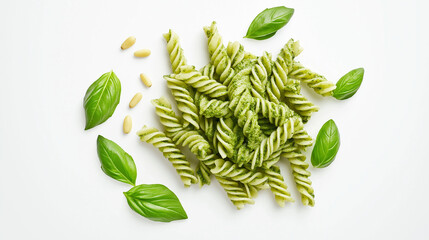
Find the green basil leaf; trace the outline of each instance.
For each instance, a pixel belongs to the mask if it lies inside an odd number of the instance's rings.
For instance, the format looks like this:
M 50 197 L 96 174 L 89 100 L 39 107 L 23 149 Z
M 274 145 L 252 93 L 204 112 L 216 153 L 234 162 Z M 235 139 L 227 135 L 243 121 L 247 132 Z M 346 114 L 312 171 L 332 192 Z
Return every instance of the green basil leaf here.
M 258 37 L 253 38 L 253 39 L 258 40 L 264 40 L 270 38 L 276 34 L 277 32 L 278 31 L 274 32 L 273 33 Z
M 340 137 L 338 129 L 334 121 L 331 119 L 324 124 L 318 133 L 311 157 L 311 162 L 313 166 L 319 168 L 323 168 L 329 166 L 333 162 L 338 151 L 340 146 Z
M 364 70 L 363 68 L 359 68 L 351 71 L 346 74 L 342 77 L 340 79 L 336 84 L 337 88 L 334 90 L 333 95 L 336 99 L 341 100 L 347 99 L 353 96 L 358 90 L 361 85 L 363 78 L 364 74 Z
M 84 100 L 84 106 L 86 118 L 86 123 L 85 130 L 92 128 L 104 122 L 111 117 L 120 101 L 121 87 L 120 81 L 117 77 L 113 71 L 104 74 L 89 87 L 85 95 Z
M 245 38 L 249 38 L 253 39 L 260 40 L 266 39 L 274 36 L 277 31 L 287 24 L 293 15 L 295 9 L 289 8 L 282 6 L 266 9 L 257 15 L 250 25 L 247 32 Z
M 135 184 L 137 173 L 135 163 L 132 157 L 127 153 L 118 145 L 112 141 L 103 137 L 104 136 L 99 135 L 97 139 L 97 150 L 102 169 L 105 174 L 117 180 L 134 186 Z
M 136 212 L 141 215 L 153 221 L 168 222 L 176 220 L 184 219 L 188 218 L 186 213 L 177 197 L 173 192 L 163 185 L 159 184 L 143 184 L 134 187 L 127 192 L 124 192 L 124 194 L 130 207 Z

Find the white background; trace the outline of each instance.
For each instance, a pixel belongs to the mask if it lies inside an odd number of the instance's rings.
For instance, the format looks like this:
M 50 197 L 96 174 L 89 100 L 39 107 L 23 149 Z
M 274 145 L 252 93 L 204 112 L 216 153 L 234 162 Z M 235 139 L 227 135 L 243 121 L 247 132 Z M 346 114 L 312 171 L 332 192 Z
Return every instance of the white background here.
M 370 0 L 268 1 L 195 0 L 191 1 L 23 1 L 1 0 L 0 9 L 0 239 L 187 239 L 262 239 L 429 239 L 428 214 L 429 160 L 427 156 L 429 103 L 427 93 L 429 78 L 427 73 L 429 48 L 427 1 Z M 189 62 L 200 68 L 207 63 L 206 38 L 201 28 L 217 20 L 224 42 L 239 40 L 249 52 L 260 55 L 265 49 L 275 55 L 290 37 L 300 41 L 305 50 L 299 58 L 303 64 L 335 81 L 351 69 L 365 67 L 365 76 L 362 86 L 354 97 L 345 101 L 323 98 L 304 88 L 304 94 L 321 108 L 305 127 L 314 138 L 324 122 L 331 118 L 336 121 L 341 135 L 341 148 L 334 163 L 326 169 L 310 169 L 317 203 L 314 208 L 302 206 L 286 162 L 280 164 L 291 192 L 297 201 L 282 208 L 278 207 L 269 191 L 260 192 L 255 204 L 237 212 L 216 181 L 201 189 L 196 185 L 186 190 L 168 161 L 152 146 L 140 142 L 135 133 L 144 124 L 161 128 L 149 100 L 165 95 L 171 98 L 162 76 L 171 72 L 162 34 L 170 28 L 178 33 Z M 152 222 L 134 213 L 128 206 L 122 193 L 130 186 L 110 179 L 101 171 L 96 152 L 96 138 L 98 134 L 114 140 L 133 156 L 138 169 L 137 183 L 163 183 L 176 193 L 187 212 L 189 219 L 170 223 Z M 103 124 L 88 131 L 83 131 L 85 121 L 82 101 L 88 86 L 103 73 L 113 69 L 122 82 L 121 100 L 113 117 Z M 289 24 L 269 40 L 257 41 L 242 38 L 253 18 L 263 9 L 280 5 L 295 8 L 295 13 Z M 126 114 L 132 115 L 134 125 L 131 135 L 122 134 L 122 121 Z M 120 51 L 121 42 L 130 35 L 136 36 L 137 42 L 130 50 Z M 141 48 L 150 48 L 153 54 L 145 59 L 135 59 L 132 52 Z M 128 109 L 128 102 L 137 91 L 145 97 L 135 109 Z M 151 77 L 154 85 L 149 89 L 142 85 L 138 77 L 142 71 Z

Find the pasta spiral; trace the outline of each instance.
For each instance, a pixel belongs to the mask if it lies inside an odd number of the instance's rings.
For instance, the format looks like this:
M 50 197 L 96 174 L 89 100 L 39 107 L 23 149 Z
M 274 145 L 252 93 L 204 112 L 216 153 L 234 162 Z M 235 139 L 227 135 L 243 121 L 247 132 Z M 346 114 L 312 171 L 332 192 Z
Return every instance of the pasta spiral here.
M 210 185 L 211 181 L 210 175 L 211 176 L 210 170 L 204 163 L 200 161 L 196 169 L 195 174 L 198 180 L 199 186 L 201 187 L 204 185 Z
M 219 98 L 227 95 L 227 87 L 217 82 L 216 80 L 210 79 L 206 76 L 202 75 L 200 72 L 195 70 L 193 66 L 188 65 L 180 67 L 180 72 L 176 74 L 171 74 L 170 77 L 179 80 L 184 81 L 186 84 L 191 86 L 196 89 L 196 90 L 213 98 Z
M 208 77 L 210 79 L 215 79 L 216 81 L 217 77 L 216 75 L 215 77 L 215 66 L 214 68 L 213 64 L 210 63 L 208 64 L 201 69 L 200 70 L 201 74 Z
M 276 126 L 280 126 L 284 124 L 287 119 L 295 115 L 295 112 L 290 109 L 283 103 L 278 104 L 262 99 L 258 98 L 256 99 L 255 112 L 259 113 L 264 117 L 268 119 L 270 123 L 274 124 Z
M 261 116 L 259 116 L 258 121 L 258 123 L 262 132 L 266 135 L 268 136 L 278 128 L 273 124 L 271 123 L 270 122 L 268 119 Z
M 212 153 L 211 147 L 208 141 L 195 130 L 183 129 L 181 130 L 176 132 L 172 134 L 171 138 L 173 142 L 177 145 L 181 146 L 185 146 L 189 147 L 191 152 L 195 154 L 198 157 L 203 158 Z
M 302 117 L 304 123 L 308 121 L 310 118 L 313 112 L 316 112 L 320 109 L 312 103 L 303 96 L 299 91 L 295 91 L 285 90 L 285 94 L 284 95 L 286 98 L 285 102 L 299 115 Z
M 267 93 L 270 101 L 277 103 L 282 100 L 282 96 L 285 90 L 287 90 L 289 85 L 288 74 L 292 70 L 293 60 L 302 50 L 300 47 L 298 42 L 296 42 L 291 38 L 284 46 L 281 50 L 276 60 L 273 65 L 273 69 L 271 78 L 267 86 Z
M 235 41 L 236 42 L 229 42 L 227 46 L 227 54 L 230 58 L 232 62 L 232 66 L 233 68 L 237 66 L 243 60 L 245 56 L 245 53 L 244 48 L 239 42 Z
M 200 124 L 201 128 L 206 136 L 209 142 L 213 145 L 213 141 L 215 134 L 217 122 L 218 121 L 214 118 L 207 118 L 203 116 L 201 116 L 200 119 Z
M 309 135 L 302 127 L 301 129 L 295 132 L 293 138 L 293 139 L 297 146 L 301 149 L 305 149 L 311 146 L 312 146 L 313 142 L 312 138 Z
M 228 197 L 231 201 L 237 208 L 237 209 L 241 209 L 243 208 L 245 204 L 254 204 L 254 200 L 247 194 L 249 194 L 244 184 L 225 178 L 219 177 L 216 176 L 216 178 L 222 187 L 226 192 Z
M 169 54 L 170 60 L 172 67 L 173 73 L 178 73 L 181 66 L 183 66 L 187 65 L 187 62 L 183 52 L 184 52 L 182 48 L 180 47 L 179 38 L 177 34 L 171 30 L 169 30 L 169 32 L 163 35 L 167 42 L 167 50 Z
M 151 144 L 158 148 L 163 154 L 172 164 L 176 170 L 185 186 L 188 187 L 192 184 L 196 183 L 198 179 L 194 176 L 194 172 L 190 166 L 190 163 L 186 159 L 186 158 L 172 141 L 171 139 L 167 137 L 164 133 L 159 131 L 155 128 L 150 128 L 145 126 L 136 133 L 141 139 L 143 141 Z
M 265 99 L 265 93 L 267 81 L 268 77 L 271 72 L 271 56 L 266 52 L 264 52 L 262 57 L 259 57 L 256 64 L 253 66 L 250 77 L 250 80 L 252 84 L 251 92 L 253 97 L 261 99 Z M 267 67 L 268 69 L 270 72 L 267 71 Z
M 226 177 L 236 181 L 254 186 L 256 186 L 261 189 L 268 187 L 266 184 L 268 179 L 269 178 L 260 172 L 249 171 L 248 169 L 239 167 L 235 164 L 229 161 L 226 161 L 222 159 L 215 160 L 215 167 L 210 170 L 215 176 Z
M 259 145 L 263 138 L 263 134 L 258 123 L 258 118 L 257 113 L 254 113 L 255 101 L 247 87 L 250 86 L 249 78 L 248 73 L 250 73 L 250 68 L 246 69 L 243 69 L 240 73 L 235 76 L 228 88 L 228 91 L 230 99 L 230 103 L 229 108 L 233 111 L 233 115 L 237 118 L 239 126 L 243 128 L 243 133 L 248 139 L 248 148 L 255 149 Z
M 264 139 L 261 143 L 259 147 L 254 151 L 249 159 L 247 159 L 247 163 L 251 161 L 251 166 L 250 164 L 251 169 L 255 169 L 255 167 L 261 167 L 263 163 L 267 159 L 284 144 L 285 144 L 288 139 L 292 138 L 294 132 L 300 130 L 303 126 L 301 121 L 298 117 L 288 118 L 285 124 L 277 128 L 269 137 Z
M 200 115 L 202 115 L 208 118 L 217 117 L 215 118 L 229 117 L 232 115 L 232 111 L 229 108 L 229 101 L 225 101 L 214 99 L 210 99 L 210 100 L 205 96 L 201 96 L 198 103 L 199 111 Z
M 182 112 L 182 116 L 185 122 L 183 126 L 188 126 L 189 124 L 193 125 L 197 129 L 199 129 L 199 118 L 198 111 L 190 92 L 188 88 L 184 82 L 168 76 L 164 76 L 164 79 L 167 80 L 167 85 L 170 89 L 173 95 L 176 100 L 178 109 Z
M 311 185 L 312 183 L 309 177 L 311 174 L 307 169 L 309 164 L 305 162 L 306 158 L 301 152 L 298 147 L 293 144 L 294 143 L 289 143 L 287 147 L 283 151 L 282 155 L 289 160 L 294 178 L 297 188 L 301 195 L 301 200 L 304 205 L 314 206 L 314 191 Z
M 313 72 L 307 68 L 305 68 L 302 64 L 298 62 L 294 62 L 292 71 L 289 73 L 289 77 L 300 80 L 300 81 L 304 82 L 317 93 L 323 96 L 331 96 L 336 88 L 335 84 L 329 81 L 323 76 L 314 72 Z
M 235 138 L 234 133 L 232 128 L 234 123 L 232 119 L 228 118 L 229 119 L 220 118 L 218 123 L 217 126 L 217 130 L 215 134 L 217 144 L 213 144 L 218 148 L 218 151 L 222 158 L 226 158 L 227 157 L 231 158 L 234 153 Z
M 204 27 L 204 30 L 208 39 L 208 49 L 212 65 L 214 65 L 216 74 L 219 75 L 219 81 L 227 86 L 232 79 L 234 75 L 234 71 L 231 65 L 231 59 L 227 56 L 227 51 L 222 42 L 222 38 L 218 32 L 217 26 L 215 21 L 208 27 Z
M 265 169 L 265 173 L 268 177 L 268 184 L 270 187 L 272 192 L 274 193 L 276 202 L 279 206 L 284 207 L 286 201 L 290 202 L 294 202 L 293 197 L 292 199 L 291 195 L 287 189 L 287 186 L 282 175 L 281 175 L 279 166 L 274 165 L 269 169 Z
M 162 98 L 151 100 L 152 104 L 155 106 L 156 110 L 156 114 L 159 116 L 161 124 L 162 124 L 167 134 L 171 134 L 181 130 L 182 128 L 183 130 L 183 124 L 176 115 L 172 108 L 170 102 L 164 97 L 160 97 Z

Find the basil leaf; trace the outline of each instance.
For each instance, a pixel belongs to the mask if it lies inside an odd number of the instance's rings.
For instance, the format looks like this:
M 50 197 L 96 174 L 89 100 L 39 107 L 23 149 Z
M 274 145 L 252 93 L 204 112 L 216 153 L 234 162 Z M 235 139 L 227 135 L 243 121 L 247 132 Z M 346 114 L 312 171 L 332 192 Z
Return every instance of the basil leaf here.
M 331 119 L 324 124 L 318 133 L 311 157 L 311 162 L 313 166 L 319 168 L 323 168 L 329 166 L 333 162 L 336 155 L 339 149 L 340 143 L 340 137 L 338 129 L 334 121 Z
M 363 68 L 359 68 L 351 71 L 346 74 L 342 77 L 340 79 L 336 84 L 337 88 L 334 90 L 333 95 L 336 99 L 341 100 L 347 99 L 353 96 L 357 91 L 361 85 L 363 78 L 364 74 L 364 70 Z
M 104 136 L 99 135 L 97 139 L 97 150 L 99 158 L 101 164 L 101 168 L 105 174 L 117 180 L 134 186 L 135 184 L 137 173 L 135 163 L 132 157 L 127 153 L 118 145 L 112 141 L 103 137 Z
M 294 9 L 281 6 L 277 7 L 266 9 L 257 15 L 250 25 L 247 32 L 245 38 L 249 38 L 259 40 L 267 39 L 275 35 L 276 32 L 288 23 L 294 12 Z
M 124 194 L 130 207 L 136 212 L 141 215 L 153 221 L 168 222 L 176 220 L 184 219 L 188 218 L 186 213 L 177 197 L 173 192 L 163 185 L 159 184 L 143 184 L 134 187 L 127 192 L 124 192 Z
M 86 118 L 86 123 L 85 130 L 92 128 L 104 122 L 111 117 L 115 110 L 120 100 L 121 89 L 121 85 L 120 81 L 117 77 L 113 71 L 104 74 L 89 87 L 85 95 L 84 100 L 84 106 Z
M 277 33 L 277 32 L 277 31 L 270 34 L 258 37 L 253 38 L 253 39 L 258 40 L 264 40 L 269 38 L 273 36 Z

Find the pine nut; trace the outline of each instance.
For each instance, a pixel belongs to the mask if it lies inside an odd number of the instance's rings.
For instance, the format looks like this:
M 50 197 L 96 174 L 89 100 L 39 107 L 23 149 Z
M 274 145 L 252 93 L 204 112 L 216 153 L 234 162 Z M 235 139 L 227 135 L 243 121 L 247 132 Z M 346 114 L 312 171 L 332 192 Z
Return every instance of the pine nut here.
M 147 76 L 146 74 L 142 73 L 140 75 L 141 80 L 147 87 L 151 87 L 152 86 L 152 82 L 150 80 Z
M 131 108 L 134 108 L 140 101 L 142 98 L 142 94 L 140 93 L 136 93 L 132 99 L 131 100 L 129 104 L 130 109 Z
M 132 120 L 130 115 L 127 115 L 124 120 L 123 125 L 123 130 L 125 134 L 127 134 L 131 131 L 132 127 Z
M 121 48 L 122 49 L 124 50 L 129 48 L 134 45 L 135 41 L 136 43 L 136 38 L 132 36 L 129 37 L 122 43 Z
M 138 50 L 134 52 L 134 56 L 137 57 L 146 57 L 150 55 L 151 53 L 152 52 L 148 49 L 140 49 L 142 50 Z

